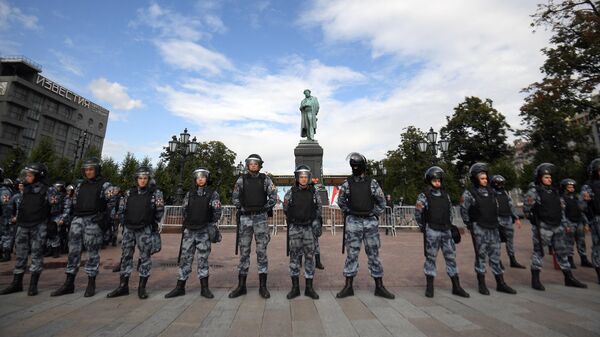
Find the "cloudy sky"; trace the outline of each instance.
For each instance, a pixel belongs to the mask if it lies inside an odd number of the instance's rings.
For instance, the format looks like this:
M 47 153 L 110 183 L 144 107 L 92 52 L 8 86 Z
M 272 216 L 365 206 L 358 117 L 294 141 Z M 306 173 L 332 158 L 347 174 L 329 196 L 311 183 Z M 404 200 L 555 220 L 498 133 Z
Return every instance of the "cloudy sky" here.
M 350 151 L 359 151 L 373 159 L 382 159 L 387 150 L 397 147 L 402 129 L 412 124 L 423 129 L 441 127 L 454 107 L 467 96 L 490 97 L 514 129 L 520 126 L 518 111 L 523 99 L 520 89 L 541 78 L 539 71 L 543 58 L 539 50 L 547 44 L 548 34 L 544 32 L 531 33 L 531 16 L 539 0 L 454 1 L 434 0 L 425 2 L 409 0 L 369 1 L 351 0 L 278 1 L 216 0 L 212 1 L 0 1 L 0 55 L 23 55 L 41 64 L 46 76 L 108 108 L 111 112 L 103 154 L 120 161 L 128 151 L 155 159 L 173 134 L 178 134 L 185 127 L 202 141 L 221 140 L 242 159 L 252 152 L 263 155 L 266 170 L 276 173 L 290 173 L 294 166 L 293 149 L 299 141 L 299 106 L 304 88 L 310 88 L 321 104 L 316 138 L 324 148 L 324 173 L 329 174 L 348 173 L 344 158 Z

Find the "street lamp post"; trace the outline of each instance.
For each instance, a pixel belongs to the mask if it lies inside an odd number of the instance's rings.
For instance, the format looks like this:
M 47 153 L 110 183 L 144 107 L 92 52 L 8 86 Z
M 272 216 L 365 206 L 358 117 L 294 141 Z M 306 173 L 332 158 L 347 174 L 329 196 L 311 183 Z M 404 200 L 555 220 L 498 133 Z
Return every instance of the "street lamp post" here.
M 432 165 L 437 164 L 438 159 L 438 151 L 442 153 L 447 152 L 450 142 L 443 133 L 441 139 L 437 142 L 437 137 L 438 133 L 433 130 L 431 127 L 426 136 L 426 139 L 421 140 L 417 145 L 419 151 L 423 153 L 430 149 L 432 156 Z
M 186 127 L 183 133 L 181 133 L 179 139 L 174 135 L 168 145 L 166 149 L 169 154 L 174 156 L 178 160 L 179 180 L 175 198 L 175 204 L 179 205 L 182 204 L 184 195 L 183 186 L 183 168 L 187 157 L 196 155 L 198 148 L 198 143 L 195 136 L 190 142 L 190 135 Z

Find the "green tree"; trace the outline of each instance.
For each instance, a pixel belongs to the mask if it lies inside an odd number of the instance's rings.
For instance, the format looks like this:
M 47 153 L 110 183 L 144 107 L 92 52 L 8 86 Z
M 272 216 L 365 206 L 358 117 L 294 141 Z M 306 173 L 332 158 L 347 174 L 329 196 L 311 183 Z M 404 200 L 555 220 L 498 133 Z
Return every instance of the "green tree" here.
M 44 163 L 46 165 L 50 168 L 53 164 L 56 157 L 53 143 L 52 139 L 47 137 L 43 137 L 40 141 L 37 146 L 33 148 L 31 152 L 27 161 L 30 163 L 36 162 L 40 163 Z
M 121 181 L 121 178 L 119 172 L 119 163 L 115 162 L 113 158 L 109 157 L 105 157 L 102 161 L 102 176 L 107 179 L 107 180 L 113 184 L 116 184 Z
M 122 189 L 128 189 L 134 187 L 136 183 L 134 180 L 134 175 L 136 170 L 139 166 L 139 162 L 132 153 L 128 152 L 122 162 L 120 166 L 120 176 L 118 182 L 114 182 Z
M 0 164 L 0 165 L 5 171 L 4 173 L 6 177 L 15 178 L 19 176 L 21 171 L 26 164 L 27 156 L 25 151 L 18 145 L 10 150 Z

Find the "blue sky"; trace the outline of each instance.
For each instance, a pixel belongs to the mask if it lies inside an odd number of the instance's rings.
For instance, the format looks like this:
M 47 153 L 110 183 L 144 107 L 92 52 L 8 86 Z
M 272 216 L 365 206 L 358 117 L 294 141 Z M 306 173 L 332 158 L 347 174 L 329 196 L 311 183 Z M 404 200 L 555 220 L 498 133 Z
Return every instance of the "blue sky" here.
M 348 172 L 344 159 L 349 152 L 360 151 L 369 158 L 382 159 L 386 151 L 396 147 L 403 128 L 412 125 L 425 129 L 441 127 L 454 107 L 466 97 L 473 95 L 492 99 L 514 128 L 519 128 L 518 110 L 522 102 L 521 89 L 541 77 L 539 70 L 543 60 L 539 50 L 547 44 L 547 32 L 531 33 L 529 15 L 535 11 L 537 1 L 397 1 L 322 0 L 308 1 L 254 1 L 232 0 L 208 1 L 0 1 L 0 55 L 25 55 L 43 66 L 43 74 L 106 107 L 111 111 L 103 153 L 120 161 L 127 151 L 156 159 L 172 134 L 178 134 L 185 126 L 202 141 L 220 140 L 237 153 L 239 161 L 252 152 L 263 155 L 266 171 L 288 173 L 294 169 L 293 149 L 299 141 L 299 106 L 303 89 L 310 88 L 321 104 L 316 138 L 325 149 L 324 173 L 339 174 Z

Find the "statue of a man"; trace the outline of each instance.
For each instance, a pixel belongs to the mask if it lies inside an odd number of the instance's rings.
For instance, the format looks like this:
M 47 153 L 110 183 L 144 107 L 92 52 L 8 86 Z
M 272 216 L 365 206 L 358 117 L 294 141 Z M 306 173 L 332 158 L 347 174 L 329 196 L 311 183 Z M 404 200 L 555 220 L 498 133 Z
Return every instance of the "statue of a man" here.
M 311 91 L 307 89 L 303 92 L 305 96 L 300 105 L 301 117 L 301 137 L 305 137 L 309 140 L 314 140 L 314 134 L 316 133 L 317 125 L 316 126 L 317 119 L 317 115 L 319 111 L 319 104 L 317 98 L 311 95 Z

